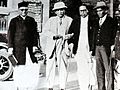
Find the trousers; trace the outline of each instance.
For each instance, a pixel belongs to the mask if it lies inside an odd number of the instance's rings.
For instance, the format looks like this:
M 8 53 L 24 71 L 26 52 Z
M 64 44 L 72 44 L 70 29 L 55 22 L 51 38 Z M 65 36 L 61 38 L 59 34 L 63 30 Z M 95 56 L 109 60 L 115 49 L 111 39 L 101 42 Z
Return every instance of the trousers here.
M 115 73 L 114 71 L 116 83 L 117 89 L 120 89 L 120 60 L 117 60 L 117 63 L 115 67 L 116 71 Z
M 96 51 L 95 55 L 96 59 L 96 71 L 98 86 L 98 90 L 114 90 L 114 85 L 113 72 L 110 59 L 109 60 L 111 51 L 110 48 L 110 46 L 105 46 L 101 45 L 103 46 L 96 46 Z
M 64 52 L 64 49 L 60 55 L 59 52 L 56 56 L 55 58 L 55 56 L 51 59 L 48 58 L 47 61 L 46 69 L 46 73 L 47 87 L 49 88 L 53 88 L 54 84 L 56 83 L 55 79 L 56 75 L 56 68 L 58 68 L 58 75 L 59 73 L 58 77 L 60 88 L 61 89 L 65 89 L 66 82 L 67 76 L 67 65 L 68 61 L 67 63 L 67 58 Z M 56 67 L 56 63 L 58 66 L 59 67 Z M 56 59 L 57 57 L 57 61 Z

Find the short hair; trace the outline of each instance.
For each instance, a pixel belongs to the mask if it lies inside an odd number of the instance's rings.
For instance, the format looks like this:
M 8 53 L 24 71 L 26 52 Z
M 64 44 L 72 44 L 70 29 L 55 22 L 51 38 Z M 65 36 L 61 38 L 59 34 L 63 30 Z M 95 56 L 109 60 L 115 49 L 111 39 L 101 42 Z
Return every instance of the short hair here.
M 18 8 L 23 7 L 28 7 L 28 5 L 29 3 L 24 1 L 19 3 L 18 4 Z

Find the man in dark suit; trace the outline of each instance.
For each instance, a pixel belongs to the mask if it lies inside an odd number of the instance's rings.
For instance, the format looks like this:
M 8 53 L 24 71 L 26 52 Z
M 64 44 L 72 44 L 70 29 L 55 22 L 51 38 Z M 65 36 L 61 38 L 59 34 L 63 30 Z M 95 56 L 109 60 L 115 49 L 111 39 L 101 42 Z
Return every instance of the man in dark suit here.
M 18 4 L 19 9 L 20 13 L 20 15 L 12 19 L 9 26 L 8 35 L 8 45 L 9 49 L 8 51 L 12 54 L 14 54 L 18 61 L 18 65 L 25 65 L 26 59 L 25 61 L 26 57 L 26 47 L 28 48 L 30 55 L 31 58 L 33 63 L 35 63 L 36 62 L 37 64 L 37 61 L 33 55 L 33 48 L 36 48 L 38 44 L 38 40 L 37 42 L 38 37 L 37 28 L 37 24 L 33 18 L 28 16 L 27 17 L 28 10 L 28 6 L 27 8 L 28 4 L 25 2 Z
M 79 8 L 79 12 L 80 16 L 76 17 L 73 21 L 70 27 L 69 32 L 71 34 L 73 33 L 74 34 L 72 38 L 68 40 L 69 46 L 72 49 L 73 46 L 73 54 L 75 55 L 75 59 L 77 63 L 77 68 L 78 66 L 77 70 L 78 78 L 80 89 L 81 90 L 89 90 L 89 86 L 90 84 L 89 79 L 90 81 L 89 71 L 90 67 L 89 69 L 89 63 L 87 62 L 91 62 L 91 56 L 90 54 L 92 42 L 92 38 L 93 34 L 92 36 L 93 31 L 92 26 L 93 20 L 93 16 L 92 18 L 89 14 L 88 16 L 88 11 L 87 6 L 83 4 L 83 6 L 82 4 Z
M 28 3 L 23 1 L 23 2 L 18 3 L 19 13 L 21 15 L 19 15 L 11 20 L 8 31 L 8 52 L 9 54 L 13 54 L 16 58 L 18 62 L 14 69 L 13 77 L 16 84 L 19 89 L 25 87 L 25 88 L 34 87 L 37 82 L 39 74 L 39 70 L 36 68 L 38 64 L 37 64 L 38 62 L 33 53 L 37 48 L 38 44 L 38 39 L 37 24 L 33 18 L 27 15 L 28 11 Z M 35 75 L 32 75 L 33 74 Z
M 110 56 L 111 52 L 111 48 L 114 43 L 114 40 L 116 35 L 117 25 L 113 18 L 109 17 L 107 11 L 108 13 L 108 8 L 106 4 L 104 3 L 106 2 L 101 1 L 96 3 L 98 4 L 96 5 L 95 9 L 97 12 L 99 19 L 97 20 L 96 21 L 94 25 L 95 25 L 94 28 L 94 41 L 93 46 L 95 51 L 96 61 L 96 70 L 98 86 L 98 90 L 114 90 L 114 84 L 113 71 L 112 70 Z M 105 82 L 107 79 L 107 88 L 106 86 L 106 82 Z

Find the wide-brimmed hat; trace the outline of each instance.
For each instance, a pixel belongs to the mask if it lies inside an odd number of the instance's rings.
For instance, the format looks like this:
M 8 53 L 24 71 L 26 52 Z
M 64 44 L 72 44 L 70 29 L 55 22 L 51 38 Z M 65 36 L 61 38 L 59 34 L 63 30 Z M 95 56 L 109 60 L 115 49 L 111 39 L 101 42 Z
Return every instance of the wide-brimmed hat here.
M 62 9 L 63 8 L 67 8 L 67 6 L 65 6 L 64 2 L 58 2 L 54 4 L 54 8 L 52 10 Z
M 108 7 L 104 1 L 100 1 L 98 2 L 97 2 L 96 6 L 93 8 L 95 9 L 103 7 L 108 8 Z

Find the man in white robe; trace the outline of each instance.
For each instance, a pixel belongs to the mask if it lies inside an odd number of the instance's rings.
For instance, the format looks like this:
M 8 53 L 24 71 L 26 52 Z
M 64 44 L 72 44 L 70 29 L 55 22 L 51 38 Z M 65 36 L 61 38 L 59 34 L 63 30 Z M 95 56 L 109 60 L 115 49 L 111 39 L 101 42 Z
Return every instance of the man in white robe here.
M 78 18 L 74 19 L 72 23 L 70 28 L 69 33 L 74 33 L 73 37 L 69 40 L 68 39 L 69 46 L 73 44 L 74 45 L 73 48 L 73 54 L 76 56 L 74 56 L 77 63 L 77 72 L 79 84 L 80 90 L 87 90 L 89 89 L 90 83 L 91 82 L 90 79 L 91 75 L 90 77 L 90 71 L 91 67 L 90 69 L 91 58 L 91 54 L 90 50 L 91 52 L 92 35 L 93 31 L 92 30 L 92 16 L 91 18 L 88 14 L 88 10 L 86 5 L 82 5 L 79 7 L 79 11 L 80 15 Z

